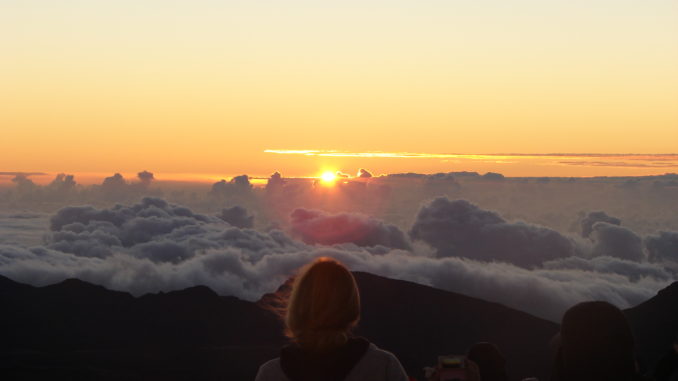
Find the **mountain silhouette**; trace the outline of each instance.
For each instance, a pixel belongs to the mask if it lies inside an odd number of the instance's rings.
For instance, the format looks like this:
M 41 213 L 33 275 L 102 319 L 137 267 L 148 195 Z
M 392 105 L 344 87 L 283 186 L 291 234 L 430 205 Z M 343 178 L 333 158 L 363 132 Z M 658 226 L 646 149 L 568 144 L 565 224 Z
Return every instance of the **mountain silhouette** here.
M 643 303 L 624 311 L 630 323 L 633 330 L 639 362 L 644 368 L 652 369 L 658 360 L 671 349 L 673 340 L 678 334 L 678 282 L 675 282 L 664 289 L 659 291 L 657 295 Z
M 480 341 L 487 341 L 496 343 L 507 359 L 509 373 L 516 379 L 531 376 L 545 377 L 550 369 L 551 355 L 547 344 L 558 331 L 558 326 L 553 323 L 502 305 L 410 282 L 384 278 L 365 273 L 354 273 L 361 292 L 363 311 L 357 333 L 367 337 L 378 345 L 394 352 L 410 374 L 419 374 L 423 365 L 436 365 L 438 355 L 451 354 L 464 354 L 471 345 Z
M 0 342 L 0 379 L 142 380 L 252 380 L 260 364 L 278 355 L 280 347 L 286 343 L 280 319 L 270 310 L 260 307 L 274 295 L 266 295 L 257 304 L 229 296 L 220 296 L 207 287 L 198 286 L 172 292 L 149 294 L 138 297 L 74 279 L 43 287 L 25 285 L 0 276 L 0 324 L 4 328 Z M 556 324 L 501 305 L 405 281 L 395 280 L 359 272 L 354 273 L 360 289 L 363 306 L 362 317 L 356 332 L 397 355 L 410 375 L 422 379 L 421 367 L 435 364 L 438 355 L 464 353 L 471 344 L 480 341 L 495 342 L 506 356 L 511 380 L 534 375 L 545 380 L 552 361 L 548 344 L 559 328 Z M 658 311 L 675 317 L 676 309 L 665 304 L 678 301 L 674 285 L 647 302 L 627 312 L 637 332 L 645 332 L 635 324 L 646 327 L 657 319 Z M 647 341 L 638 340 L 642 355 L 650 358 L 661 351 L 666 330 L 675 329 L 677 320 L 667 319 Z

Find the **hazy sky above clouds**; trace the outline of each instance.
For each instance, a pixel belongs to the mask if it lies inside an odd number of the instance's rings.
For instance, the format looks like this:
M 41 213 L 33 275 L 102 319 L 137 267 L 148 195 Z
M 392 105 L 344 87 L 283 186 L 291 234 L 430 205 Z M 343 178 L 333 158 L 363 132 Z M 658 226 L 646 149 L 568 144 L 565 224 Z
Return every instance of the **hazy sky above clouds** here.
M 85 1 L 1 0 L 0 5 L 0 171 L 134 172 L 146 168 L 159 173 L 202 173 L 267 175 L 277 169 L 294 176 L 314 175 L 324 168 L 352 170 L 365 166 L 377 173 L 413 171 L 490 170 L 516 175 L 610 175 L 663 173 L 678 170 L 664 166 L 633 166 L 597 159 L 580 165 L 508 160 L 460 161 L 438 158 L 380 158 L 292 155 L 275 155 L 264 150 L 337 150 L 349 152 L 488 153 L 677 153 L 678 125 L 678 3 L 671 0 L 504 1 L 496 0 L 454 1 L 350 0 L 339 2 L 251 0 L 245 1 Z

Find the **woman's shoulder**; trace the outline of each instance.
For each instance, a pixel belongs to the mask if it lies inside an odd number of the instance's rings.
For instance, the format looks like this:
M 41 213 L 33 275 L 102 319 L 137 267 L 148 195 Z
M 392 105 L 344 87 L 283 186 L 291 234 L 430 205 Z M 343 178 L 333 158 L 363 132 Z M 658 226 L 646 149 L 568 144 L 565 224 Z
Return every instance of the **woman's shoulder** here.
M 261 365 L 258 371 L 255 381 L 281 380 L 287 380 L 284 374 L 280 365 L 280 358 L 274 358 Z
M 382 349 L 372 343 L 370 343 L 365 353 L 352 370 L 347 380 L 363 380 L 367 379 L 374 380 L 380 380 L 384 379 L 391 380 L 407 380 L 404 370 L 395 355 L 388 351 Z M 257 374 L 256 381 L 286 381 L 288 380 L 283 371 L 281 365 L 280 358 L 274 358 L 261 365 Z
M 398 361 L 395 355 L 390 352 L 380 348 L 376 345 L 374 343 L 370 343 L 368 348 L 365 354 L 365 357 L 369 357 L 375 359 L 380 359 L 384 361 L 389 361 L 394 360 Z
M 351 373 L 355 378 L 347 378 L 347 380 L 359 379 L 382 380 L 389 380 L 404 381 L 408 379 L 402 366 L 395 355 L 388 351 L 382 349 L 371 342 L 364 356 Z

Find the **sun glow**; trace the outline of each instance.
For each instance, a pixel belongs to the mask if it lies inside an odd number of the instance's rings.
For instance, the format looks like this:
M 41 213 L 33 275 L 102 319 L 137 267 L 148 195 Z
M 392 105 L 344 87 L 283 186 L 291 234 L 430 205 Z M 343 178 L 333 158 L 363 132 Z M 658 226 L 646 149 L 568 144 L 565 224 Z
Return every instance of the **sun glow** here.
M 336 182 L 337 176 L 334 172 L 328 171 L 326 171 L 321 174 L 320 178 L 322 183 L 326 185 L 332 185 Z

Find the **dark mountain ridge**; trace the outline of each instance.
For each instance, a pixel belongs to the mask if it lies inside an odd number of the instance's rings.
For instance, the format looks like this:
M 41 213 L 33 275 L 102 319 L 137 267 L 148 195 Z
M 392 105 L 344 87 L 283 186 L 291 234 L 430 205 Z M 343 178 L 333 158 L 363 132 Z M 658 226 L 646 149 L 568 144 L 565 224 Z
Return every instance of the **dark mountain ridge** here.
M 4 379 L 92 379 L 115 380 L 125 379 L 202 380 L 252 380 L 259 365 L 277 355 L 280 347 L 285 344 L 280 320 L 275 314 L 255 303 L 228 296 L 220 296 L 207 287 L 199 286 L 177 291 L 135 297 L 125 292 L 113 291 L 75 279 L 43 287 L 25 285 L 0 276 L 0 303 L 3 307 L 0 323 L 3 329 L 0 339 L 0 376 Z M 435 363 L 438 354 L 464 353 L 471 344 L 482 340 L 497 343 L 507 358 L 512 380 L 535 375 L 545 380 L 552 362 L 548 344 L 558 329 L 556 324 L 501 305 L 409 282 L 385 278 L 366 273 L 355 273 L 363 304 L 362 318 L 356 332 L 397 355 L 410 374 L 421 379 L 421 367 Z M 645 361 L 652 361 L 661 350 L 667 330 L 675 329 L 678 315 L 678 282 L 649 301 L 627 311 L 636 334 L 645 336 L 637 341 Z M 651 330 L 646 324 L 655 324 Z
M 656 296 L 634 307 L 624 311 L 634 332 L 637 353 L 642 366 L 652 368 L 657 361 L 671 349 L 673 340 L 678 334 L 678 281 L 659 291 Z

